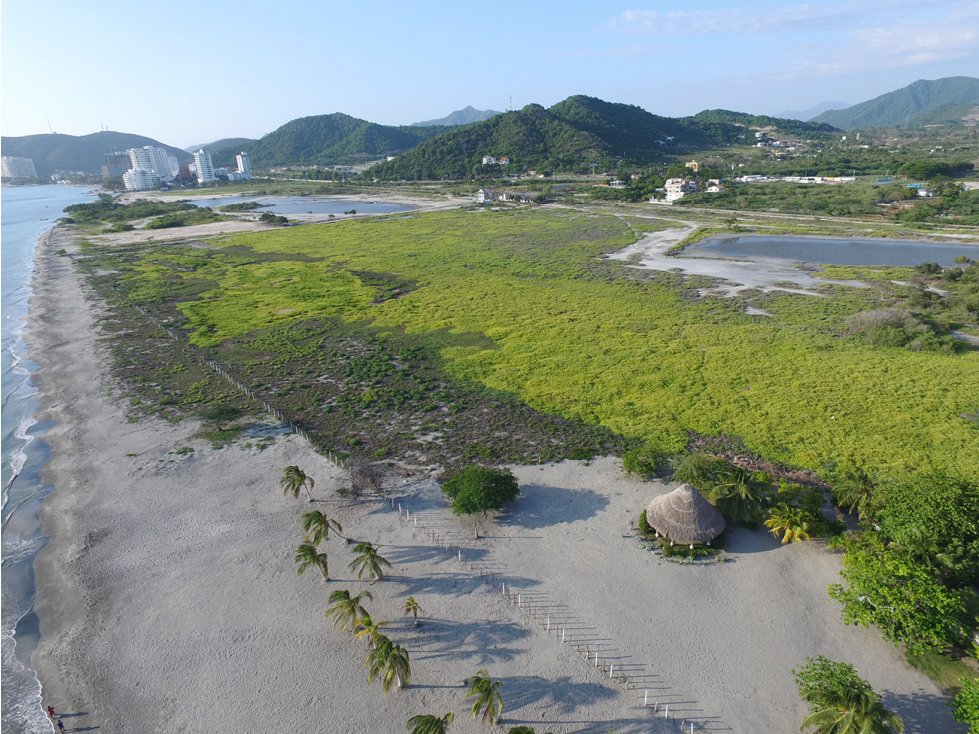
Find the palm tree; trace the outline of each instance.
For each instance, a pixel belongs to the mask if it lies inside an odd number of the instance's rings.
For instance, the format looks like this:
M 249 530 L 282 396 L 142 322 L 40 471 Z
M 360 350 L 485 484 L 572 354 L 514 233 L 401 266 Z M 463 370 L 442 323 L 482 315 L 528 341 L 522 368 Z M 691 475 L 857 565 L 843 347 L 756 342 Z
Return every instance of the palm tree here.
M 504 684 L 500 681 L 493 681 L 485 670 L 481 668 L 469 681 L 469 688 L 466 697 L 475 699 L 471 709 L 472 718 L 476 718 L 482 709 L 482 720 L 490 725 L 495 724 L 501 713 L 503 705 L 500 690 Z
M 367 640 L 368 650 L 373 649 L 377 644 L 379 638 L 383 636 L 380 632 L 381 628 L 388 625 L 387 621 L 374 623 L 372 619 L 369 615 L 365 615 L 356 621 L 354 632 L 354 636 L 358 638 L 364 638 Z
M 417 715 L 408 720 L 407 725 L 409 730 L 409 734 L 446 734 L 448 728 L 454 720 L 454 712 L 449 712 L 440 718 L 434 715 Z
M 396 683 L 398 688 L 406 686 L 410 681 L 410 664 L 408 652 L 404 647 L 393 643 L 390 639 L 383 635 L 378 635 L 374 648 L 369 652 L 366 663 L 368 670 L 368 679 L 371 683 L 380 676 L 383 690 L 386 694 L 390 689 L 392 683 Z
M 782 544 L 811 540 L 810 526 L 805 512 L 800 508 L 784 504 L 780 504 L 769 511 L 769 518 L 763 523 L 777 539 L 781 536 Z
M 382 579 L 384 575 L 383 568 L 391 568 L 391 563 L 378 554 L 376 547 L 366 541 L 361 541 L 355 545 L 353 551 L 359 555 L 350 563 L 350 570 L 356 572 L 358 580 L 366 574 L 374 582 Z
M 718 507 L 726 517 L 735 520 L 752 520 L 755 514 L 756 508 L 761 502 L 763 492 L 767 486 L 761 479 L 760 475 L 744 468 L 732 466 L 727 470 L 720 472 L 710 493 L 716 501 Z
M 339 522 L 326 516 L 319 510 L 313 510 L 302 515 L 301 522 L 302 529 L 305 533 L 304 539 L 315 545 L 328 538 L 331 528 L 339 534 L 342 528 Z
M 703 488 L 712 483 L 720 468 L 724 466 L 724 462 L 716 458 L 700 452 L 694 452 L 683 455 L 674 461 L 674 469 L 672 477 L 674 481 L 689 483 L 699 488 Z
M 816 734 L 892 734 L 904 732 L 904 725 L 900 717 L 885 708 L 869 684 L 858 676 L 852 665 L 831 660 L 820 656 L 816 660 L 808 659 L 806 666 L 796 672 L 796 681 L 801 698 L 810 705 L 810 713 L 803 721 L 801 729 L 805 731 L 814 728 Z
M 294 497 L 298 497 L 300 489 L 306 494 L 308 501 L 312 502 L 312 498 L 310 492 L 313 488 L 315 484 L 314 480 L 306 475 L 301 468 L 295 465 L 291 465 L 284 468 L 280 482 L 284 494 L 292 494 Z
M 866 522 L 872 518 L 874 503 L 875 482 L 864 470 L 857 468 L 844 474 L 841 480 L 835 483 L 832 489 L 839 506 L 851 513 L 856 513 L 862 522 Z
M 333 619 L 334 627 L 344 631 L 354 628 L 358 620 L 369 615 L 361 603 L 361 598 L 372 599 L 371 593 L 365 591 L 352 597 L 347 589 L 340 589 L 331 593 L 328 599 L 331 605 L 326 612 L 326 616 Z
M 418 626 L 418 615 L 422 610 L 420 606 L 414 598 L 413 596 L 409 596 L 405 601 L 403 607 L 403 613 L 406 615 L 411 614 L 414 619 L 414 626 Z
M 302 575 L 308 567 L 315 566 L 320 570 L 324 581 L 329 581 L 329 569 L 328 565 L 327 554 L 318 552 L 315 546 L 310 543 L 303 543 L 296 548 L 294 560 L 298 564 L 297 574 Z

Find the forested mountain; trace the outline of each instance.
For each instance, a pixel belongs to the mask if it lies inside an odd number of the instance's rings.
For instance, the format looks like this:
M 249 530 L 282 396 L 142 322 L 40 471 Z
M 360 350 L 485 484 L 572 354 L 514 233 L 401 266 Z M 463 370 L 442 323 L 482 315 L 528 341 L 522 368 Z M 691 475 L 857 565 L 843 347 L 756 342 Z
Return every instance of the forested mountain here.
M 849 103 L 841 101 L 824 101 L 805 110 L 790 110 L 779 113 L 776 117 L 784 119 L 792 119 L 806 121 L 811 121 L 819 115 L 830 110 L 843 110 L 851 106 Z
M 519 111 L 505 113 L 485 121 L 449 130 L 395 159 L 371 169 L 378 178 L 458 178 L 499 169 L 482 165 L 483 156 L 508 157 L 507 172 L 517 173 L 529 170 L 587 170 L 592 164 L 601 169 L 613 169 L 622 161 L 641 164 L 662 159 L 664 155 L 745 141 L 748 128 L 776 126 L 789 132 L 803 131 L 810 135 L 832 131 L 831 127 L 713 110 L 689 118 L 670 118 L 654 115 L 636 106 L 608 102 L 588 96 L 573 96 L 547 109 L 533 103 Z
M 295 119 L 289 122 L 252 144 L 248 152 L 254 167 L 266 168 L 279 166 L 348 164 L 373 160 L 382 156 L 400 153 L 412 148 L 420 142 L 445 131 L 444 127 L 384 126 L 339 113 Z
M 239 152 L 257 141 L 256 139 L 241 137 L 225 138 L 208 143 L 197 144 L 184 149 L 191 154 L 195 151 L 205 147 L 213 156 L 213 151 L 228 148 L 238 148 Z
M 719 109 L 701 111 L 691 119 L 703 123 L 719 123 L 735 125 L 756 130 L 770 130 L 774 133 L 781 133 L 785 135 L 808 135 L 838 132 L 838 128 L 825 123 L 807 122 L 796 119 L 779 118 L 762 115 L 755 115 Z
M 1 143 L 3 156 L 18 156 L 32 158 L 39 177 L 46 177 L 57 170 L 80 171 L 97 174 L 105 162 L 103 154 L 148 145 L 166 149 L 182 163 L 192 161 L 192 156 L 185 151 L 144 136 L 110 131 L 102 131 L 88 135 L 76 136 L 55 133 L 13 137 L 3 137 Z
M 915 126 L 926 124 L 961 122 L 964 117 L 974 112 L 979 105 L 979 78 L 959 76 L 933 80 L 919 80 L 901 89 L 887 93 L 843 110 L 830 110 L 816 117 L 813 121 L 826 123 L 843 129 L 881 127 Z
M 455 111 L 442 118 L 427 121 L 412 123 L 412 126 L 430 127 L 433 126 L 454 126 L 465 125 L 486 120 L 503 113 L 491 110 L 478 110 L 468 105 L 464 109 Z

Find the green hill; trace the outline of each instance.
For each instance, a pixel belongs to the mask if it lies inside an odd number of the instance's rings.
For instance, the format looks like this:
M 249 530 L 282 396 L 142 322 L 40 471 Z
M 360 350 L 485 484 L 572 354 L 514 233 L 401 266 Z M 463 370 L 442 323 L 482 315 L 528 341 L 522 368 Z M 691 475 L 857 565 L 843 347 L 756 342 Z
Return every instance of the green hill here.
M 412 148 L 422 141 L 444 131 L 442 127 L 383 126 L 340 113 L 312 116 L 292 120 L 251 145 L 249 152 L 253 167 L 263 168 L 298 165 L 324 165 L 349 164 L 374 160 L 382 156 L 400 153 Z
M 144 136 L 110 131 L 103 131 L 83 136 L 76 136 L 61 134 L 43 134 L 15 137 L 3 137 L 1 142 L 3 155 L 32 158 L 39 177 L 46 177 L 57 170 L 76 171 L 97 174 L 105 162 L 103 154 L 148 145 L 164 148 L 182 163 L 191 162 L 192 156 L 185 151 Z
M 780 127 L 815 135 L 833 130 L 827 126 L 720 111 L 706 112 L 694 117 L 670 118 L 654 115 L 638 107 L 580 95 L 570 97 L 548 109 L 534 103 L 518 111 L 505 113 L 485 121 L 450 130 L 427 141 L 394 160 L 371 168 L 372 173 L 382 179 L 404 179 L 459 178 L 493 172 L 500 169 L 482 165 L 483 156 L 509 157 L 506 172 L 587 170 L 592 164 L 601 169 L 613 169 L 622 161 L 640 164 L 661 160 L 666 156 L 742 141 L 752 120 L 764 120 L 764 127 L 776 122 Z
M 775 133 L 781 133 L 787 135 L 797 135 L 810 136 L 814 134 L 838 132 L 838 128 L 826 123 L 812 122 L 806 122 L 796 119 L 777 118 L 765 115 L 754 115 L 720 109 L 704 110 L 692 118 L 701 123 L 734 125 L 755 130 L 770 130 Z
M 979 78 L 959 76 L 933 80 L 919 80 L 901 89 L 893 91 L 845 109 L 828 111 L 814 118 L 813 122 L 822 122 L 844 129 L 880 127 L 896 127 L 959 122 L 979 105 Z
M 454 126 L 465 125 L 486 120 L 503 113 L 491 110 L 478 110 L 468 105 L 464 109 L 455 111 L 442 118 L 420 122 L 412 123 L 412 126 L 428 127 L 437 126 Z

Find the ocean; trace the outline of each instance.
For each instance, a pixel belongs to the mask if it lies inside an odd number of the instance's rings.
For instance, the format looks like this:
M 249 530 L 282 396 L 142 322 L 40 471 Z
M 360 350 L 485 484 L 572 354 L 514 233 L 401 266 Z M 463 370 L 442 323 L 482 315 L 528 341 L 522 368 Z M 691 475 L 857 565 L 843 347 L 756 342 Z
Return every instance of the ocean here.
M 0 580 L 2 638 L 2 708 L 0 712 L 0 727 L 4 732 L 29 734 L 53 732 L 53 727 L 41 707 L 41 685 L 28 662 L 38 640 L 38 622 L 33 610 L 35 591 L 33 561 L 46 542 L 37 513 L 41 502 L 51 488 L 40 481 L 39 472 L 49 453 L 43 439 L 45 424 L 35 421 L 39 406 L 31 377 L 36 365 L 28 359 L 24 337 L 34 263 L 34 253 L 38 238 L 56 222 L 66 205 L 90 201 L 96 198 L 90 187 L 49 185 L 26 187 L 4 187 L 0 193 L 0 285 L 2 316 L 0 327 L 2 382 L 2 453 L 0 471 L 2 486 L 2 576 Z

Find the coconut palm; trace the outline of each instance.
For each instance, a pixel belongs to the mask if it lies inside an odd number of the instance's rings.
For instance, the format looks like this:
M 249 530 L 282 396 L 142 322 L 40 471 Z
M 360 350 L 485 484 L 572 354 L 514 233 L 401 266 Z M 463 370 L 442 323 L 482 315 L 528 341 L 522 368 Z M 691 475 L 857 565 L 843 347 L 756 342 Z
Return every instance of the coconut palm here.
M 691 484 L 696 487 L 703 489 L 713 482 L 715 477 L 720 469 L 725 466 L 725 462 L 701 452 L 694 451 L 681 456 L 673 461 L 674 468 L 672 477 L 674 481 Z
M 317 567 L 321 572 L 324 581 L 329 581 L 329 571 L 327 554 L 318 552 L 315 546 L 310 543 L 303 543 L 296 548 L 294 562 L 298 564 L 297 574 L 301 575 L 309 568 L 313 566 Z
M 284 494 L 291 494 L 295 497 L 299 496 L 300 488 L 306 494 L 308 501 L 312 502 L 312 498 L 310 493 L 315 484 L 314 480 L 305 474 L 301 468 L 295 465 L 291 465 L 284 468 L 280 480 L 280 484 Z
M 410 681 L 410 664 L 408 652 L 404 647 L 393 643 L 390 639 L 383 635 L 378 635 L 374 648 L 369 652 L 366 663 L 368 670 L 368 679 L 371 683 L 380 676 L 383 691 L 387 694 L 393 682 L 399 688 L 406 686 Z
M 409 734 L 446 734 L 448 728 L 454 720 L 454 712 L 449 712 L 440 718 L 434 715 L 417 715 L 408 720 L 407 725 L 409 730 Z
M 365 615 L 356 621 L 354 632 L 354 636 L 358 638 L 363 638 L 367 640 L 367 645 L 369 650 L 376 647 L 378 640 L 382 636 L 380 631 L 382 627 L 387 626 L 388 622 L 380 622 L 374 623 L 372 619 L 369 615 Z
M 763 523 L 777 539 L 781 536 L 782 544 L 811 540 L 810 526 L 805 511 L 800 508 L 785 504 L 781 504 L 769 510 L 769 518 Z
M 502 711 L 503 705 L 500 690 L 503 685 L 502 681 L 493 681 L 485 670 L 481 668 L 469 681 L 469 688 L 467 692 L 467 698 L 473 698 L 474 700 L 471 710 L 472 718 L 476 718 L 482 710 L 482 720 L 492 726 L 496 723 Z
M 762 479 L 761 474 L 739 467 L 732 467 L 719 473 L 710 492 L 718 508 L 726 518 L 733 520 L 752 520 L 762 501 L 765 490 L 769 487 Z
M 333 529 L 338 535 L 342 531 L 342 527 L 338 521 L 328 517 L 319 510 L 313 510 L 302 515 L 301 522 L 301 526 L 305 534 L 304 539 L 316 545 L 329 537 L 330 530 Z
M 365 591 L 352 597 L 347 589 L 333 591 L 328 598 L 331 606 L 326 611 L 326 616 L 333 619 L 334 627 L 344 631 L 354 628 L 358 620 L 369 615 L 361 603 L 361 598 L 372 599 L 371 593 Z
M 900 717 L 885 708 L 869 684 L 858 676 L 852 665 L 820 657 L 815 660 L 810 658 L 802 669 L 796 672 L 796 681 L 801 698 L 810 705 L 810 713 L 803 721 L 801 728 L 804 732 L 814 728 L 815 734 L 893 734 L 903 732 L 904 726 Z
M 406 615 L 411 614 L 414 619 L 414 626 L 418 626 L 418 615 L 422 610 L 420 606 L 414 598 L 413 596 L 409 596 L 405 601 L 403 605 L 403 613 Z
M 845 473 L 839 481 L 835 482 L 832 490 L 839 506 L 851 513 L 856 513 L 862 522 L 866 522 L 872 518 L 874 509 L 874 496 L 875 484 L 872 478 L 864 470 L 857 468 Z
M 354 546 L 353 551 L 358 555 L 350 564 L 351 571 L 356 572 L 358 580 L 366 574 L 374 583 L 384 577 L 384 568 L 391 568 L 391 563 L 378 554 L 376 547 L 366 541 L 361 541 Z

